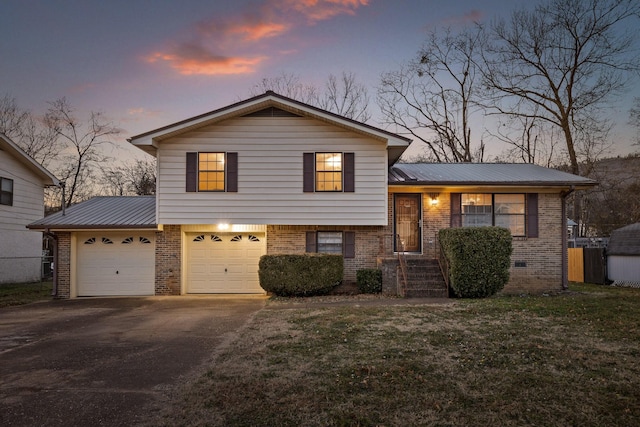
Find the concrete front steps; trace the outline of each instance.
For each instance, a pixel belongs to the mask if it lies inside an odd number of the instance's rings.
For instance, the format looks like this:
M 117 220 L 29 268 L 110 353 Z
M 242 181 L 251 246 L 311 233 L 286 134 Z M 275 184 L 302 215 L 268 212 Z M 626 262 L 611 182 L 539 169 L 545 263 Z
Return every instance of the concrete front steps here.
M 410 298 L 448 298 L 448 290 L 440 269 L 438 261 L 433 259 L 416 258 L 406 257 L 407 275 L 407 284 L 405 290 L 405 297 Z

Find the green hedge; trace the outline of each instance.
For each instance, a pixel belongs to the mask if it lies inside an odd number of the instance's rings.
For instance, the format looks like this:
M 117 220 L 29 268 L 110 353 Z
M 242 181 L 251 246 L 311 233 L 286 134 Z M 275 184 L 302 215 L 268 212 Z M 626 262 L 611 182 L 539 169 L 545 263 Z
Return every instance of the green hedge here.
M 439 230 L 439 240 L 449 264 L 450 287 L 456 296 L 466 298 L 479 298 L 491 296 L 502 290 L 509 280 L 510 259 L 512 251 L 512 237 L 508 229 L 499 227 L 465 227 Z
M 315 254 L 304 254 L 302 255 L 265 255 L 260 258 L 259 267 L 259 274 L 260 286 L 266 291 L 279 296 L 305 296 L 327 294 L 343 280 L 343 255 Z
M 356 272 L 357 287 L 360 293 L 369 294 L 378 293 L 382 292 L 382 271 L 378 269 L 361 269 Z

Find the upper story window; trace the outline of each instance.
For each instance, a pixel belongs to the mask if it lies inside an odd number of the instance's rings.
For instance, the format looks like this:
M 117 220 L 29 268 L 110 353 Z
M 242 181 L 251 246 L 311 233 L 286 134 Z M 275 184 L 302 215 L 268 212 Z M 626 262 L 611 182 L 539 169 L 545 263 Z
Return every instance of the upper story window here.
M 0 204 L 4 205 L 13 206 L 13 179 L 4 178 L 0 177 Z
M 510 230 L 513 236 L 526 236 L 526 231 L 525 227 L 526 221 L 525 194 L 461 194 L 462 211 L 462 226 L 498 226 L 506 228 Z
M 342 153 L 316 153 L 315 170 L 316 170 L 315 191 L 342 191 L 343 186 Z
M 327 152 L 318 152 L 316 153 L 303 153 L 303 192 L 355 192 L 355 153 Z
M 238 153 L 234 152 L 186 152 L 186 192 L 238 192 Z
M 225 191 L 225 153 L 221 152 L 213 153 L 198 153 L 198 191 Z

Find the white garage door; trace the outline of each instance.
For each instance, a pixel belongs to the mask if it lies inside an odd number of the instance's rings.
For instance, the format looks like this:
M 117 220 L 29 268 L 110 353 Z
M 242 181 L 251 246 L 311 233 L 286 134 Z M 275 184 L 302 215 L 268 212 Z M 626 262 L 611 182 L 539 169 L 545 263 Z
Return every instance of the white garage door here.
M 258 267 L 260 256 L 264 254 L 266 249 L 264 233 L 186 233 L 187 257 L 187 293 L 265 293 L 259 284 Z
M 154 295 L 155 265 L 155 232 L 137 232 L 106 232 L 78 233 L 77 244 L 77 286 L 78 296 Z

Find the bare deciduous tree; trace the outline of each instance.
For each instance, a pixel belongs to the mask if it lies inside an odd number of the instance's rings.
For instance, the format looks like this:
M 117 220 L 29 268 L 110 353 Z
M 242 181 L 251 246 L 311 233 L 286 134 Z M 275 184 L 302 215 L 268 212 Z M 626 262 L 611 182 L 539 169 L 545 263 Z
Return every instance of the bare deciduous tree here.
M 357 121 L 366 122 L 372 117 L 368 110 L 369 104 L 369 96 L 366 86 L 357 82 L 356 75 L 352 73 L 343 72 L 341 76 L 329 75 L 323 92 L 315 86 L 301 83 L 298 75 L 283 73 L 278 76 L 270 78 L 264 78 L 250 89 L 250 96 L 256 96 L 270 90 L 282 95 L 326 110 Z
M 560 135 L 558 131 L 547 123 L 534 117 L 517 116 L 513 117 L 506 116 L 498 121 L 495 130 L 487 130 L 488 135 L 495 140 L 504 144 L 506 148 L 498 160 L 537 164 L 547 167 L 553 167 L 560 163 L 556 149 Z
M 66 206 L 88 198 L 95 193 L 94 185 L 96 176 L 96 169 L 108 159 L 103 150 L 107 146 L 113 144 L 113 139 L 122 132 L 110 122 L 100 112 L 91 112 L 89 118 L 86 123 L 82 123 L 74 114 L 73 109 L 65 97 L 50 103 L 50 107 L 44 117 L 44 123 L 57 138 L 63 148 L 59 159 L 60 165 L 55 174 L 65 185 L 66 193 L 64 202 Z
M 19 138 L 22 132 L 22 125 L 29 115 L 29 112 L 20 108 L 15 99 L 8 94 L 5 94 L 0 100 L 0 132 L 15 141 Z
M 51 129 L 43 125 L 40 119 L 34 116 L 30 111 L 20 108 L 15 99 L 7 94 L 0 98 L 0 131 L 10 138 L 29 155 L 45 167 L 49 167 L 52 162 L 57 158 L 60 148 L 57 142 L 57 137 Z
M 156 182 L 156 162 L 154 158 L 153 160 L 137 160 L 130 162 L 126 162 L 120 165 L 110 167 L 102 170 L 102 177 L 101 181 L 103 188 L 108 194 L 117 196 L 130 195 L 151 195 L 155 194 Z
M 499 114 L 541 119 L 561 129 L 571 173 L 582 174 L 580 154 L 602 149 L 586 146 L 598 140 L 579 138 L 588 134 L 584 129 L 587 122 L 593 131 L 595 124 L 602 123 L 600 131 L 606 131 L 608 125 L 599 113 L 599 108 L 626 87 L 631 72 L 639 69 L 637 49 L 637 31 L 632 24 L 640 15 L 640 3 L 636 0 L 549 0 L 531 10 L 518 10 L 507 20 L 498 18 L 491 27 L 491 42 L 485 58 L 484 70 L 485 84 L 493 91 L 497 101 L 495 107 Z
M 630 111 L 630 119 L 629 124 L 635 128 L 636 132 L 636 137 L 635 135 L 636 140 L 635 144 L 640 146 L 640 97 L 636 97 L 634 100 L 634 105 Z
M 264 93 L 267 91 L 273 91 L 279 94 L 305 103 L 312 104 L 317 100 L 317 88 L 312 85 L 307 85 L 300 82 L 300 77 L 294 74 L 284 72 L 277 76 L 264 78 L 250 88 L 250 96 L 256 96 Z
M 411 135 L 425 144 L 428 150 L 427 157 L 439 162 L 470 162 L 483 160 L 485 147 L 480 138 L 473 140 L 471 130 L 471 117 L 474 112 L 481 108 L 478 102 L 479 87 L 481 74 L 475 65 L 485 39 L 480 27 L 455 33 L 448 29 L 442 33 L 435 31 L 430 33 L 416 60 L 412 61 L 397 71 L 385 73 L 379 86 L 377 100 L 384 118 L 384 123 Z
M 370 120 L 372 114 L 368 111 L 369 99 L 368 90 L 364 85 L 357 82 L 355 74 L 351 73 L 343 72 L 339 78 L 332 74 L 328 77 L 323 94 L 318 96 L 316 103 L 321 108 L 351 119 L 364 123 Z

